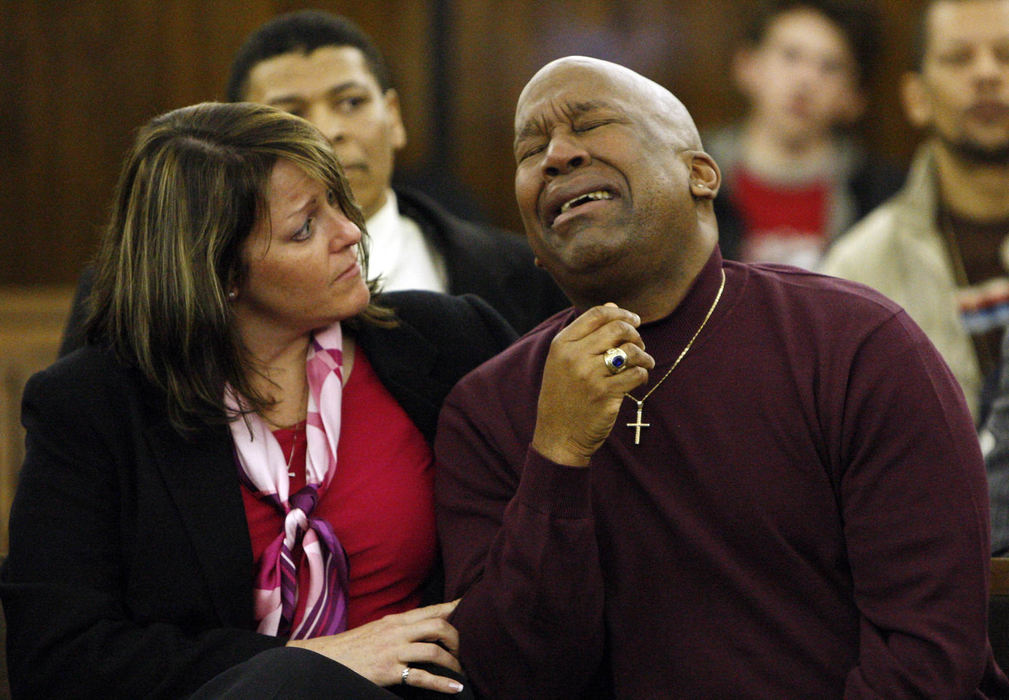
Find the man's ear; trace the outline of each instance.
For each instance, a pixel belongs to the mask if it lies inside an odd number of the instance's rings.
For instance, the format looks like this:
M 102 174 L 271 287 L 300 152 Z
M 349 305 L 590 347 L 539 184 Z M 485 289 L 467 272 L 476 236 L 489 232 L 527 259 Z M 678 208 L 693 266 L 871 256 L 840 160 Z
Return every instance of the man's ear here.
M 911 125 L 919 129 L 928 126 L 932 118 L 931 100 L 920 74 L 915 72 L 908 72 L 903 75 L 901 82 L 901 96 L 906 116 Z
M 398 95 L 395 89 L 389 88 L 383 95 L 389 120 L 390 136 L 390 142 L 394 151 L 400 151 L 406 144 L 407 140 L 405 127 L 403 123 Z
M 690 190 L 693 197 L 701 199 L 714 199 L 719 189 L 721 181 L 720 170 L 712 157 L 704 151 L 691 151 L 689 166 L 690 166 Z

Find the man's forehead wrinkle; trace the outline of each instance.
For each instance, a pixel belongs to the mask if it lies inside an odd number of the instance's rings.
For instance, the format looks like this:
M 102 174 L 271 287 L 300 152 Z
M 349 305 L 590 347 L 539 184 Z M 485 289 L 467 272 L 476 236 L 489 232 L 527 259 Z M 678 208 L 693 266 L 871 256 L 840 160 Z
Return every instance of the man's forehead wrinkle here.
M 552 124 L 557 121 L 574 122 L 579 116 L 603 109 L 610 106 L 607 102 L 600 100 L 565 100 L 559 101 L 547 100 L 542 108 L 538 108 L 535 112 L 527 117 L 523 123 L 516 125 L 515 142 L 549 133 Z M 519 113 L 524 105 L 519 104 Z
M 532 117 L 527 119 L 520 125 L 516 125 L 515 143 L 528 139 L 543 135 L 546 131 L 546 117 L 542 114 L 537 114 Z
M 642 114 L 649 115 L 658 120 L 669 129 L 689 147 L 700 148 L 700 139 L 698 131 L 689 112 L 679 99 L 669 90 L 652 80 L 624 66 L 594 59 L 575 59 L 568 64 L 567 70 L 577 70 L 590 71 L 600 76 L 601 82 L 608 81 L 616 90 L 616 99 L 633 107 Z
M 611 105 L 603 100 L 586 100 L 584 101 L 578 101 L 562 105 L 562 109 L 572 117 L 604 109 Z
M 555 60 L 541 68 L 523 89 L 518 102 L 517 117 L 532 105 L 539 113 L 526 117 L 525 124 L 516 124 L 516 139 L 538 135 L 548 126 L 543 119 L 547 111 L 560 109 L 567 120 L 591 110 L 610 108 L 618 109 L 630 116 L 635 113 L 665 131 L 685 148 L 701 150 L 701 139 L 693 119 L 681 101 L 666 88 L 650 79 L 623 66 L 592 58 L 574 56 Z M 607 93 L 607 99 L 577 97 L 572 95 L 560 103 L 556 101 L 568 85 L 577 82 L 579 77 L 589 76 L 599 91 Z

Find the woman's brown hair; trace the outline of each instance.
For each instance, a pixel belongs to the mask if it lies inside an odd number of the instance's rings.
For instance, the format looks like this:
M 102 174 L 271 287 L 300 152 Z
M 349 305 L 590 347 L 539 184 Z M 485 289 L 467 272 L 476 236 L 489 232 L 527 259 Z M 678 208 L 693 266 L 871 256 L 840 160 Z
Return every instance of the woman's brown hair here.
M 87 332 L 90 342 L 109 343 L 124 360 L 136 365 L 166 395 L 170 420 L 180 431 L 230 419 L 224 403 L 225 383 L 243 397 L 249 410 L 262 410 L 270 401 L 254 390 L 250 378 L 256 371 L 238 336 L 226 292 L 242 284 L 247 271 L 240 252 L 257 219 L 267 211 L 267 186 L 276 161 L 286 159 L 332 190 L 343 213 L 362 230 L 361 263 L 367 275 L 366 225 L 328 141 L 311 123 L 271 107 L 248 103 L 204 103 L 163 114 L 142 127 L 127 157 L 116 188 L 113 209 L 98 252 Z M 392 313 L 371 303 L 355 320 L 388 324 Z M 378 291 L 374 280 L 368 284 L 373 294 Z

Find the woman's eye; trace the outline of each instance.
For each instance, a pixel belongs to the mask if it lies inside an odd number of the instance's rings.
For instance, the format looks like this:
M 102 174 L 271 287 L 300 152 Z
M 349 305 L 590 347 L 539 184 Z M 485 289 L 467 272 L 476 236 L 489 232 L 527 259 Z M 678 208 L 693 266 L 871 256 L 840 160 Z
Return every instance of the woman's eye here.
M 302 227 L 298 229 L 292 237 L 292 240 L 301 241 L 308 239 L 311 235 L 312 227 L 314 220 L 313 218 L 308 218 Z

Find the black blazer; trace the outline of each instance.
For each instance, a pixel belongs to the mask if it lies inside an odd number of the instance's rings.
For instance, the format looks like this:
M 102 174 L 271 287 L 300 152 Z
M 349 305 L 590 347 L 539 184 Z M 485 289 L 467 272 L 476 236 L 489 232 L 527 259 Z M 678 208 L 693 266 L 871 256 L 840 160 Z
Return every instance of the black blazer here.
M 163 396 L 107 349 L 88 345 L 32 377 L 25 388 L 22 419 L 27 430 L 27 453 L 11 515 L 10 554 L 3 568 L 0 590 L 7 619 L 9 672 L 13 692 L 24 697 L 176 697 L 188 694 L 221 671 L 286 640 L 256 634 L 252 603 L 252 553 L 228 427 L 222 426 L 183 437 L 168 423 Z M 464 373 L 508 345 L 515 334 L 492 309 L 475 297 L 453 297 L 425 292 L 402 292 L 385 295 L 381 301 L 397 310 L 402 324 L 392 329 L 364 326 L 354 335 L 382 381 L 430 441 L 444 395 Z

